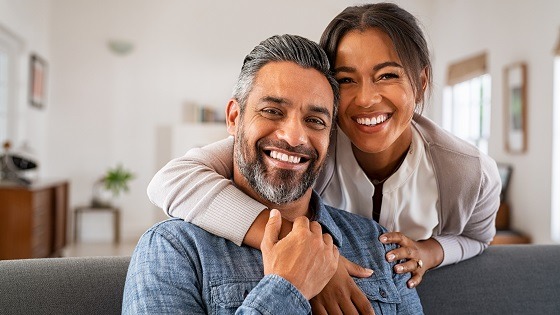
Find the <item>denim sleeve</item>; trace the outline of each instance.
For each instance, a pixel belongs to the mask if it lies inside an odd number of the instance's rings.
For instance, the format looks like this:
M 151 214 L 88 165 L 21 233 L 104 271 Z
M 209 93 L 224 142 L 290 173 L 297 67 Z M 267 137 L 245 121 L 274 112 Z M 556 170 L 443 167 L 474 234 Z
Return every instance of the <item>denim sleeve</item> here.
M 201 293 L 200 280 L 196 272 L 196 260 L 187 252 L 179 241 L 160 224 L 147 231 L 141 238 L 132 256 L 127 275 L 124 289 L 122 314 L 207 314 Z
M 289 282 L 283 278 L 277 275 L 266 275 L 259 283 L 248 295 L 241 306 L 237 309 L 236 314 L 311 314 L 311 306 L 304 296 Z

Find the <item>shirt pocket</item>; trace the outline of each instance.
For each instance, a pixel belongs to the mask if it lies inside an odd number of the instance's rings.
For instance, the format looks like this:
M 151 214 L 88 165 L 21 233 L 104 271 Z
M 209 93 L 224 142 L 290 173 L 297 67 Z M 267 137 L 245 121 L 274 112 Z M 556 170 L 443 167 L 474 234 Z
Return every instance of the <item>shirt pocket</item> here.
M 258 285 L 260 279 L 223 279 L 221 280 L 215 280 L 210 282 L 211 290 L 211 304 L 212 314 L 232 314 L 240 307 L 250 291 Z
M 401 297 L 393 281 L 388 279 L 383 279 L 359 278 L 355 279 L 356 283 L 362 290 L 371 303 L 377 315 L 382 314 L 396 314 L 397 304 L 401 302 Z

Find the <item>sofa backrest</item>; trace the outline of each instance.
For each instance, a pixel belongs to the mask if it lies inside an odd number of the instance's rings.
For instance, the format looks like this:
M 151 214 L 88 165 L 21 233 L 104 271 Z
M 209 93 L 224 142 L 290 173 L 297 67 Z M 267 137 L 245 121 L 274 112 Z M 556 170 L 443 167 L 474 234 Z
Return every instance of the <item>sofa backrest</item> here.
M 489 247 L 484 254 L 458 264 L 444 267 L 428 272 L 418 290 L 426 314 L 560 314 L 560 245 L 500 245 Z M 85 258 L 67 258 L 14 260 L 0 261 L 0 314 L 120 314 L 124 284 L 130 257 L 89 257 Z
M 483 254 L 455 265 L 447 266 L 428 272 L 418 289 L 426 314 L 560 314 L 560 245 L 492 245 Z
M 0 314 L 121 314 L 121 309 L 124 284 L 130 257 L 81 257 L 79 258 L 57 258 L 10 260 L 0 261 Z

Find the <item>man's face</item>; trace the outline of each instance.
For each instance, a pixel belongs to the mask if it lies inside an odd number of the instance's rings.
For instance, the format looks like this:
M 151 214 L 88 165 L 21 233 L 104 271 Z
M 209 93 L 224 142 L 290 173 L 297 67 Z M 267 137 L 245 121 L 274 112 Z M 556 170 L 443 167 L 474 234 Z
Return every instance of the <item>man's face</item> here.
M 246 179 L 250 189 L 269 202 L 280 205 L 297 200 L 305 194 L 314 182 L 326 158 L 332 124 L 333 108 L 333 91 L 325 76 L 315 69 L 305 69 L 292 62 L 271 62 L 264 66 L 257 74 L 243 114 L 239 114 L 239 104 L 233 100 L 228 104 L 228 131 L 235 136 L 235 169 Z

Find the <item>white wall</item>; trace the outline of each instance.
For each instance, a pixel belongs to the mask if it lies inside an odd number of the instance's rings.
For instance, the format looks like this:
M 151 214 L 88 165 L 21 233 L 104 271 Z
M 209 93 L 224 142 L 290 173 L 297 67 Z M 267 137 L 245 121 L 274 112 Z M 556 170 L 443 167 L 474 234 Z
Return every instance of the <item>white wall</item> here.
M 22 56 L 17 67 L 18 80 L 15 95 L 14 111 L 16 120 L 11 128 L 15 133 L 11 143 L 16 148 L 26 141 L 32 146 L 36 155 L 40 158 L 44 158 L 47 153 L 47 140 L 48 136 L 47 119 L 47 111 L 31 107 L 28 102 L 27 91 L 29 76 L 29 57 L 32 52 L 48 60 L 50 56 L 50 18 L 51 0 L 42 1 L 26 0 L 16 1 L 0 0 L 0 23 L 2 27 L 15 36 L 22 45 Z
M 433 116 L 437 121 L 441 116 L 441 92 L 445 82 L 446 68 L 449 64 L 483 51 L 488 52 L 490 73 L 492 77 L 492 89 L 491 136 L 489 144 L 489 154 L 498 161 L 512 164 L 514 168 L 508 199 L 510 205 L 513 227 L 530 235 L 536 243 L 551 243 L 551 224 L 560 224 L 551 222 L 551 184 L 552 154 L 553 52 L 560 30 L 560 1 L 552 0 L 527 1 L 523 0 L 483 0 L 457 1 L 435 0 L 429 23 L 430 27 L 429 31 L 434 50 L 435 91 Z M 524 60 L 528 66 L 528 149 L 526 153 L 513 155 L 505 151 L 504 140 L 503 70 L 506 65 Z
M 72 204 L 83 204 L 89 201 L 92 183 L 106 168 L 120 161 L 138 176 L 132 183 L 130 193 L 121 198 L 124 237 L 135 238 L 153 223 L 159 211 L 149 203 L 145 192 L 148 182 L 159 167 L 156 150 L 163 139 L 157 139 L 157 130 L 163 125 L 174 125 L 181 122 L 183 106 L 191 102 L 216 107 L 222 113 L 244 57 L 260 41 L 276 33 L 296 33 L 317 40 L 327 21 L 345 6 L 344 1 L 323 1 L 320 10 L 316 4 L 295 0 L 278 2 L 244 1 L 125 0 L 117 1 L 55 0 L 52 7 L 52 103 L 49 109 L 49 136 L 48 174 L 59 174 L 72 179 Z M 109 39 L 123 39 L 134 43 L 134 50 L 128 56 L 117 56 L 106 48 Z
M 295 33 L 317 40 L 329 20 L 352 1 L 330 0 L 315 2 L 293 0 L 270 2 L 254 0 L 222 1 L 166 0 L 162 1 L 140 0 L 80 0 L 22 1 L 0 0 L 0 22 L 25 39 L 28 51 L 36 51 L 49 61 L 49 101 L 44 111 L 29 109 L 22 89 L 23 126 L 20 139 L 28 139 L 42 160 L 42 175 L 69 178 L 71 182 L 71 205 L 88 203 L 91 196 L 91 185 L 108 167 L 120 162 L 136 173 L 130 193 L 121 198 L 125 238 L 135 239 L 160 216 L 147 199 L 144 189 L 161 163 L 156 150 L 162 147 L 159 129 L 181 123 L 183 105 L 193 102 L 222 109 L 226 103 L 244 55 L 261 40 L 275 33 Z M 550 243 L 550 189 L 552 110 L 552 51 L 560 24 L 560 2 L 553 0 L 464 0 L 409 0 L 397 2 L 417 16 L 425 27 L 434 53 L 435 95 L 426 113 L 438 122 L 441 116 L 441 93 L 448 64 L 484 50 L 489 52 L 492 81 L 492 135 L 490 141 L 490 154 L 498 161 L 512 163 L 515 168 L 509 194 L 514 227 L 529 234 L 539 243 Z M 526 61 L 529 67 L 529 148 L 527 154 L 511 155 L 503 150 L 502 79 L 503 66 L 516 61 Z M 117 56 L 107 49 L 109 39 L 123 39 L 134 43 L 134 50 L 128 56 Z

